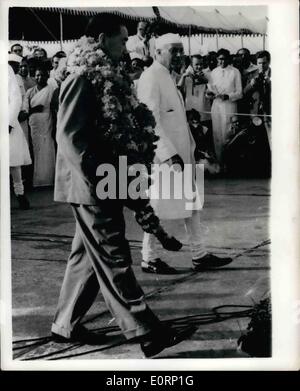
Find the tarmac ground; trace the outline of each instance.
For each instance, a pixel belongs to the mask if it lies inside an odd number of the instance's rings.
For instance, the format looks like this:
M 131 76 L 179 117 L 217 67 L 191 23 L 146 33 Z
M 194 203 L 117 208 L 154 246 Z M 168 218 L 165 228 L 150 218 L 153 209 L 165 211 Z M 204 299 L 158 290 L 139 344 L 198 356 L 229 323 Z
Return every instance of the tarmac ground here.
M 201 214 L 206 246 L 209 251 L 221 256 L 229 255 L 235 258 L 231 264 L 217 270 L 198 272 L 192 270 L 191 256 L 182 221 L 170 221 L 165 224 L 166 229 L 185 244 L 180 252 L 163 252 L 163 259 L 179 271 L 173 275 L 155 275 L 142 272 L 140 267 L 142 231 L 135 221 L 131 211 L 125 210 L 128 238 L 131 246 L 134 272 L 146 295 L 147 302 L 157 315 L 176 328 L 192 323 L 198 330 L 187 340 L 160 353 L 154 358 L 226 358 L 249 357 L 237 348 L 237 340 L 247 327 L 250 318 L 244 312 L 269 292 L 270 278 L 269 204 L 270 200 L 269 181 L 264 179 L 212 179 L 205 182 L 205 204 Z M 11 201 L 12 279 L 13 356 L 16 360 L 104 359 L 139 359 L 144 357 L 138 344 L 125 340 L 106 307 L 101 294 L 83 320 L 86 327 L 105 336 L 105 343 L 96 346 L 73 343 L 58 344 L 50 340 L 50 330 L 64 273 L 74 231 L 74 222 L 70 206 L 53 202 L 53 188 L 36 189 L 28 194 L 32 207 L 28 212 L 19 210 L 13 195 Z

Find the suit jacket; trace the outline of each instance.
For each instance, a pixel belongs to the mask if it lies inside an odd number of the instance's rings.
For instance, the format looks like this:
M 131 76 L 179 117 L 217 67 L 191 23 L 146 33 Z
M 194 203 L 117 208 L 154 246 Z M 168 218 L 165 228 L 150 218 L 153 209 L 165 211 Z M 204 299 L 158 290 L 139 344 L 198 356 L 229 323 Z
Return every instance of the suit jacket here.
M 72 74 L 62 84 L 59 99 L 59 108 L 57 120 L 57 133 L 56 138 L 58 146 L 57 153 L 54 198 L 57 201 L 87 205 L 97 205 L 95 187 L 96 189 L 96 169 L 100 163 L 101 149 L 101 145 L 96 129 L 96 116 L 97 110 L 95 93 L 91 84 L 85 77 Z
M 271 114 L 271 68 L 269 68 L 265 76 L 269 77 L 269 81 L 267 82 L 260 81 L 253 86 L 251 85 L 250 80 L 244 89 L 244 93 L 246 98 L 251 101 L 251 114 Z M 258 70 L 253 74 L 252 78 L 257 78 L 260 74 Z

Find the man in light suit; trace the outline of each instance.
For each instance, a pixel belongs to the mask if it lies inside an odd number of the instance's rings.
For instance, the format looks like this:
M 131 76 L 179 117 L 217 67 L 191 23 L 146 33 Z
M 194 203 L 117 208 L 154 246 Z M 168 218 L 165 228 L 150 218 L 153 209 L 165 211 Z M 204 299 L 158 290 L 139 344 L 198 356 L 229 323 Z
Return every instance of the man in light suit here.
M 182 171 L 182 175 L 174 181 L 174 188 L 179 187 L 178 181 L 184 182 L 187 174 L 187 164 L 195 168 L 195 160 L 194 155 L 195 143 L 188 125 L 183 99 L 170 74 L 170 69 L 179 67 L 183 60 L 184 52 L 182 42 L 177 34 L 166 34 L 156 39 L 156 58 L 154 62 L 141 76 L 138 87 L 138 97 L 153 112 L 156 122 L 156 133 L 160 138 L 157 144 L 156 155 L 156 164 L 166 163 L 170 166 L 173 166 L 175 171 Z M 212 254 L 208 253 L 203 242 L 200 221 L 200 213 L 201 205 L 199 193 L 196 191 L 193 207 L 186 208 L 187 200 L 184 193 L 180 200 L 176 197 L 167 200 L 163 197 L 152 197 L 152 206 L 159 217 L 166 220 L 183 219 L 188 235 L 192 253 L 192 264 L 198 270 L 222 266 L 232 262 L 231 258 L 219 258 Z M 149 273 L 170 274 L 176 271 L 160 259 L 157 239 L 151 234 L 145 233 L 144 236 L 142 253 L 143 257 L 142 270 Z M 159 185 L 154 176 L 153 195 Z M 195 189 L 195 183 L 190 179 L 190 188 Z
M 163 325 L 145 303 L 143 291 L 136 280 L 131 267 L 132 261 L 128 242 L 125 237 L 125 223 L 123 213 L 123 202 L 119 200 L 99 200 L 96 196 L 96 169 L 100 163 L 110 162 L 109 149 L 99 141 L 99 131 L 95 126 L 97 117 L 96 98 L 92 84 L 85 77 L 72 74 L 66 79 L 61 88 L 57 127 L 57 141 L 58 145 L 55 187 L 55 201 L 70 203 L 76 222 L 76 230 L 60 294 L 57 311 L 52 326 L 52 333 L 55 341 L 91 341 L 92 335 L 79 322 L 93 303 L 100 288 L 107 306 L 126 338 L 145 337 L 141 343 L 141 348 L 145 355 L 149 357 L 183 340 L 191 330 L 176 332 Z M 103 51 L 117 64 L 125 52 L 128 33 L 126 27 L 107 17 L 106 22 L 99 24 L 98 17 L 94 17 L 89 26 L 86 35 L 99 38 Z

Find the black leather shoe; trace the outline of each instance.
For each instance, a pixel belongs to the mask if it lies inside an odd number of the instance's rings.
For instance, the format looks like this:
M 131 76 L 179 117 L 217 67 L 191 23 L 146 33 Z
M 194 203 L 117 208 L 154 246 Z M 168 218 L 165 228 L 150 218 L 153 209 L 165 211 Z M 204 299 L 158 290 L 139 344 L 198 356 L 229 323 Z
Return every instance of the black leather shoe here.
M 160 274 L 177 274 L 177 273 L 176 269 L 175 269 L 164 262 L 159 258 L 156 259 L 148 262 L 142 261 L 141 267 L 143 271 L 147 273 Z
M 196 271 L 201 270 L 206 270 L 221 267 L 226 265 L 232 262 L 232 258 L 228 257 L 221 258 L 209 253 L 205 255 L 205 256 L 193 261 L 194 268 Z
M 57 343 L 68 343 L 79 342 L 92 345 L 98 345 L 103 344 L 104 340 L 103 336 L 98 335 L 92 332 L 87 329 L 82 325 L 78 325 L 72 332 L 70 337 L 68 338 L 58 334 L 52 332 L 52 340 Z
M 155 333 L 151 333 L 148 340 L 141 343 L 140 345 L 145 357 L 149 358 L 159 353 L 165 349 L 174 346 L 187 339 L 196 331 L 196 327 L 192 326 L 189 326 L 181 330 L 177 331 L 170 328 L 164 329 L 162 333 L 158 331 Z

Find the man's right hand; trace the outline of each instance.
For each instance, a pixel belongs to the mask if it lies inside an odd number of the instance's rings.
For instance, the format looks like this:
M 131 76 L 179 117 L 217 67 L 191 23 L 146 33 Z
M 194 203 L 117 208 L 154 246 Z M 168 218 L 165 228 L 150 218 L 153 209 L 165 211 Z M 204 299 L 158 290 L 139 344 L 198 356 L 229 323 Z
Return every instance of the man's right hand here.
M 164 162 L 165 164 L 166 162 L 169 166 L 173 166 L 174 170 L 175 171 L 177 172 L 184 171 L 184 163 L 181 157 L 177 154 L 176 154 Z

